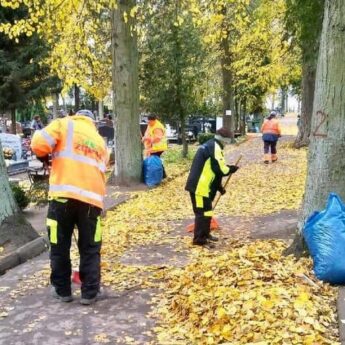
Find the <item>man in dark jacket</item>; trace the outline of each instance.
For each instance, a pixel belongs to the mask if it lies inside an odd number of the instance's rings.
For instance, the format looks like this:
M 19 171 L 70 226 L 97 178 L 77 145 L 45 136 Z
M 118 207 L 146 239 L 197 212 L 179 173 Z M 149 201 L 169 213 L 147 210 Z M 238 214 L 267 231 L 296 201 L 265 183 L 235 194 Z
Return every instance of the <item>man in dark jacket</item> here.
M 216 133 L 215 138 L 208 141 L 200 146 L 194 158 L 190 172 L 186 184 L 185 189 L 190 192 L 195 218 L 195 224 L 193 244 L 198 245 L 206 245 L 210 241 L 217 241 L 218 239 L 210 235 L 210 229 L 211 219 L 213 215 L 212 206 L 212 202 L 218 190 L 223 195 L 225 191 L 222 186 L 222 177 L 236 172 L 239 167 L 232 165 L 226 165 L 223 150 L 225 145 L 231 142 L 231 132 L 225 128 L 220 128 Z

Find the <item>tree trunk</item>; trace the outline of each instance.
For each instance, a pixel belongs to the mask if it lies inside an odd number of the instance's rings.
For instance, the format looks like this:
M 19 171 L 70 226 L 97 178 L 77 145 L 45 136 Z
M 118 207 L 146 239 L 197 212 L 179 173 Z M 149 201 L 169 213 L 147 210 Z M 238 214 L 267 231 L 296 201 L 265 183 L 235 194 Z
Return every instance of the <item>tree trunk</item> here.
M 310 140 L 308 162 L 308 167 L 306 187 L 300 222 L 300 230 L 301 230 L 305 221 L 313 211 L 324 209 L 326 201 L 330 192 L 338 193 L 345 201 L 345 153 L 345 90 L 343 86 L 345 78 L 345 61 L 343 55 L 343 48 L 345 44 L 345 36 L 343 30 L 345 26 L 345 4 L 343 0 L 327 0 L 325 4 L 325 13 L 323 23 L 317 69 Z M 300 253 L 302 236 L 300 231 L 293 244 L 296 246 L 291 248 L 298 257 Z
M 7 243 L 11 249 L 19 247 L 39 236 L 29 223 L 25 219 L 17 206 L 12 193 L 8 178 L 7 171 L 2 152 L 1 142 L 0 145 L 0 201 L 1 199 L 0 208 L 0 246 L 4 246 L 5 250 L 2 254 L 8 254 L 6 250 Z
M 275 92 L 273 95 L 272 93 L 271 106 L 271 110 L 275 109 L 275 104 L 276 96 Z
M 55 120 L 58 116 L 59 99 L 59 95 L 58 93 L 54 93 L 53 96 L 53 117 Z
M 7 170 L 2 152 L 2 147 L 0 141 L 0 196 L 1 200 L 0 207 L 0 226 L 4 220 L 8 217 L 13 216 L 18 210 L 17 206 L 13 197 L 11 189 L 9 183 L 7 172 Z
M 246 118 L 247 106 L 247 102 L 246 98 L 244 98 L 242 107 L 241 122 L 241 134 L 242 136 L 246 134 Z
M 98 103 L 98 113 L 100 121 L 102 119 L 104 119 L 104 107 L 103 100 L 99 100 Z
M 186 132 L 185 117 L 186 113 L 185 109 L 183 105 L 182 97 L 182 82 L 181 59 L 182 54 L 181 49 L 181 39 L 179 31 L 179 26 L 173 26 L 173 36 L 175 48 L 174 62 L 175 64 L 175 74 L 176 98 L 175 97 L 176 107 L 181 125 L 182 154 L 182 157 L 186 158 L 188 154 L 188 144 L 186 136 Z M 180 10 L 180 4 L 177 0 L 175 3 L 175 21 L 177 21 Z
M 17 109 L 13 108 L 11 110 L 11 133 L 13 134 L 17 134 L 16 121 L 16 110 Z
M 230 55 L 225 55 L 229 53 L 229 45 L 224 38 L 221 44 L 223 48 L 221 60 L 222 78 L 223 88 L 222 92 L 223 114 L 223 127 L 229 129 L 233 136 L 234 128 L 234 119 L 233 121 L 234 115 L 233 102 L 232 77 L 232 73 L 229 68 L 231 62 Z M 226 111 L 230 110 L 232 115 L 226 115 Z
M 281 107 L 281 113 L 284 114 L 286 113 L 287 109 L 286 110 L 287 96 L 287 90 L 286 88 L 282 88 L 281 91 L 281 104 L 280 109 Z
M 77 112 L 79 109 L 80 111 L 80 89 L 75 83 L 74 88 L 74 99 L 75 107 L 74 111 Z
M 129 14 L 131 10 L 136 4 L 136 0 L 130 0 L 126 1 L 122 0 L 117 2 L 117 9 L 113 10 L 112 17 L 112 54 L 113 60 L 112 65 L 114 78 L 112 85 L 114 97 L 113 110 L 116 115 L 115 128 L 115 164 L 114 175 L 111 181 L 121 184 L 127 185 L 133 182 L 140 182 L 142 164 L 140 134 L 139 113 L 138 62 L 137 37 L 134 29 L 134 19 L 129 15 L 125 17 L 124 13 Z
M 302 67 L 302 102 L 300 118 L 298 134 L 294 143 L 295 148 L 299 148 L 309 145 L 309 138 L 311 129 L 311 125 L 313 109 L 313 104 L 315 87 L 316 67 L 310 62 L 305 62 Z
M 220 42 L 221 58 L 222 84 L 223 88 L 222 92 L 223 114 L 223 126 L 231 131 L 233 139 L 234 137 L 234 102 L 233 97 L 234 99 L 232 84 L 233 86 L 233 77 L 231 69 L 232 58 L 230 48 L 230 32 L 228 28 L 227 22 L 226 15 L 227 10 L 225 4 L 221 10 L 221 14 L 225 17 L 222 26 L 222 31 L 226 32 L 226 37 L 223 37 Z M 231 115 L 226 115 L 226 110 L 231 110 Z

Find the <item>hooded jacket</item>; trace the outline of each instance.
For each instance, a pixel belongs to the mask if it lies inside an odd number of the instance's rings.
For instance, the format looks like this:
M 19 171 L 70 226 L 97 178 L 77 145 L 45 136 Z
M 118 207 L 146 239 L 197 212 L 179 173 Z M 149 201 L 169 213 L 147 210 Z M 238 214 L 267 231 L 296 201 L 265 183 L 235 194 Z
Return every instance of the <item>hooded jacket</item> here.
M 226 176 L 230 174 L 230 168 L 225 163 L 222 143 L 215 139 L 211 139 L 199 147 L 194 158 L 185 188 L 188 191 L 204 197 L 213 199 L 221 186 L 222 177 Z

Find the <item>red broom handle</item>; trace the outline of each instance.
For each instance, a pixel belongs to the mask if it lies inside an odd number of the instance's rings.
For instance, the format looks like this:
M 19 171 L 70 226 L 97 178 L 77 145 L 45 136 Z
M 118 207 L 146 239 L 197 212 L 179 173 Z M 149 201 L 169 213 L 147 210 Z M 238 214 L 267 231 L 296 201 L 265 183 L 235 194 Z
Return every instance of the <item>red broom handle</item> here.
M 220 197 L 223 195 L 220 193 L 219 192 L 214 203 L 214 204 L 213 208 L 214 210 L 217 205 L 220 199 Z M 227 178 L 225 183 L 223 187 L 225 190 L 229 182 L 232 175 L 231 173 Z M 242 153 L 238 158 L 236 162 L 235 161 L 235 166 L 239 166 L 238 165 L 242 158 Z

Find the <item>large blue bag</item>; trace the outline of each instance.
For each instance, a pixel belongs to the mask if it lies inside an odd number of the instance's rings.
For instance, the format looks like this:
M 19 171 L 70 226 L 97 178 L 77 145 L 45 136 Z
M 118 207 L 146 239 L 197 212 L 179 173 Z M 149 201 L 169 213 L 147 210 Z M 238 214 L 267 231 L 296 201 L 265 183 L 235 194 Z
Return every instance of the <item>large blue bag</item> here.
M 147 186 L 152 187 L 160 184 L 163 178 L 163 166 L 160 157 L 153 155 L 154 156 L 147 157 L 143 162 L 143 170 L 144 182 Z
M 303 234 L 314 263 L 314 271 L 317 278 L 324 281 L 334 284 L 345 284 L 345 207 L 339 196 L 335 193 L 331 193 L 328 199 L 326 209 L 321 212 L 314 212 L 307 220 L 303 230 Z

